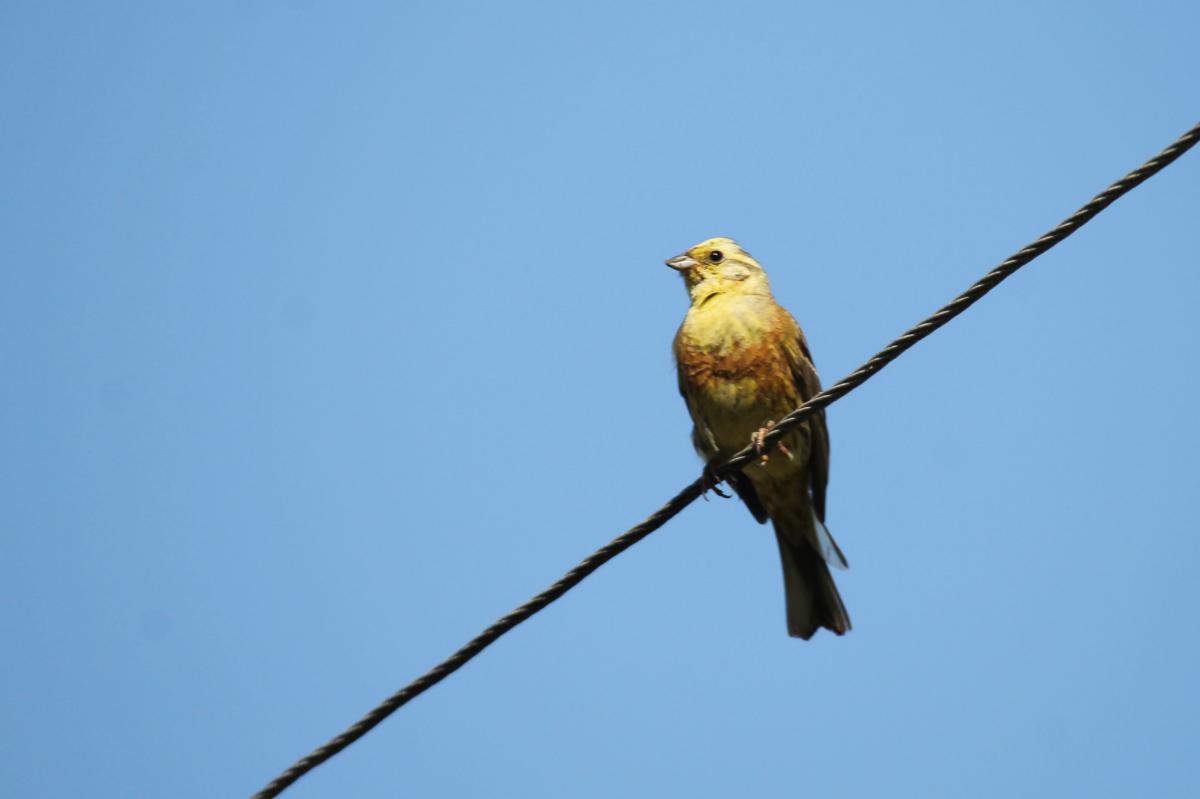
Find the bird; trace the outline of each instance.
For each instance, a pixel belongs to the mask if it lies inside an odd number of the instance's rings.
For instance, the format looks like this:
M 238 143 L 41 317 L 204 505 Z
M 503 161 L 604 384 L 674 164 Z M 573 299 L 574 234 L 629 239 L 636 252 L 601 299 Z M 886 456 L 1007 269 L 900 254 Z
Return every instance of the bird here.
M 822 389 L 803 331 L 790 313 L 775 300 L 764 268 L 732 238 L 718 237 L 705 240 L 664 263 L 681 274 L 691 303 L 673 342 L 679 388 L 693 422 L 692 443 L 705 463 L 706 487 L 718 491 L 714 469 L 748 445 L 756 445 L 760 458 L 724 479 L 759 523 L 772 522 L 782 562 L 788 634 L 808 641 L 821 627 L 841 636 L 851 629 L 850 619 L 828 566 L 847 569 L 847 560 L 824 524 L 830 448 L 824 410 L 817 412 L 781 439 L 772 453 L 764 451 L 763 438 L 776 422 Z

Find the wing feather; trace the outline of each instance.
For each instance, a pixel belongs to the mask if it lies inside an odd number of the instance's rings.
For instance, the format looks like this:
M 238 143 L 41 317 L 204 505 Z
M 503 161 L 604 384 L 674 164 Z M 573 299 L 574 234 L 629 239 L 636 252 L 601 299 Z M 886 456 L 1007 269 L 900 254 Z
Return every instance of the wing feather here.
M 829 472 L 830 446 L 825 412 L 823 408 L 808 419 L 810 434 L 809 487 L 817 519 L 823 523 L 825 518 L 826 494 Z M 801 401 L 806 402 L 821 391 L 820 379 L 815 367 L 803 332 L 792 318 L 797 335 L 795 348 L 787 348 L 793 378 Z

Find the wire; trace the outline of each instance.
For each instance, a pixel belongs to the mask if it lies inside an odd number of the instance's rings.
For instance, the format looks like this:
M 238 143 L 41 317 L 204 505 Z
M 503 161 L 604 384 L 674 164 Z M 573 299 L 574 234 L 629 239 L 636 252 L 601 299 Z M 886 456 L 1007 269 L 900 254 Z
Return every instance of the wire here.
M 649 517 L 588 556 L 556 582 L 488 627 L 449 657 L 383 701 L 352 726 L 287 769 L 252 799 L 270 799 L 277 796 L 295 781 L 352 744 L 401 707 L 454 672 L 510 630 L 559 598 L 597 569 L 659 528 L 701 495 L 705 481 L 703 477 L 692 482 Z M 812 398 L 778 422 L 764 438 L 762 445 L 768 451 L 785 435 L 809 417 L 852 391 L 901 355 L 905 351 L 967 309 L 1013 273 L 1075 232 L 1123 195 L 1165 168 L 1200 140 L 1200 122 L 1164 150 L 1104 190 L 1059 225 L 1000 264 L 948 304 L 901 335 L 850 375 Z M 726 477 L 759 456 L 759 450 L 749 445 L 715 470 L 717 478 Z

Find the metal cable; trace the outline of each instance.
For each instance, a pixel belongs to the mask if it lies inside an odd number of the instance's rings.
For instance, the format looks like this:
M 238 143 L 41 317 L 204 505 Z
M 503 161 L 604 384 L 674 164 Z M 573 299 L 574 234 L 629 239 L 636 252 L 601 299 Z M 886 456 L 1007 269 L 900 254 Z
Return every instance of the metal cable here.
M 495 622 L 452 655 L 392 695 L 343 732 L 290 767 L 252 798 L 272 799 L 313 768 L 325 762 L 367 733 L 399 708 L 454 672 L 507 632 L 559 598 L 602 565 L 652 533 L 701 495 L 704 481 L 702 477 L 691 483 L 645 520 L 591 554 L 551 586 Z M 768 449 L 804 420 L 857 388 L 912 346 L 954 318 L 1013 273 L 1075 232 L 1116 200 L 1173 162 L 1200 140 L 1200 122 L 1164 150 L 1104 190 L 1059 225 L 1000 264 L 950 303 L 900 336 L 847 377 L 818 394 L 778 422 L 764 438 L 763 446 Z M 716 470 L 717 477 L 725 477 L 760 456 L 755 447 L 749 445 Z

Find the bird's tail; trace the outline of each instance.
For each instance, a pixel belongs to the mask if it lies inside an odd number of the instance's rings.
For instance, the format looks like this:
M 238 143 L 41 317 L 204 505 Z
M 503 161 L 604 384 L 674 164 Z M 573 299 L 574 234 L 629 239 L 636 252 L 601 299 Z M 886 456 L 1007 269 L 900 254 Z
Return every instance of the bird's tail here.
M 784 515 L 774 521 L 783 569 L 786 599 L 787 621 L 789 635 L 808 640 L 822 626 L 839 635 L 846 633 L 851 627 L 850 620 L 827 564 L 832 563 L 840 568 L 847 568 L 844 557 L 824 526 L 807 507 L 802 512 Z

